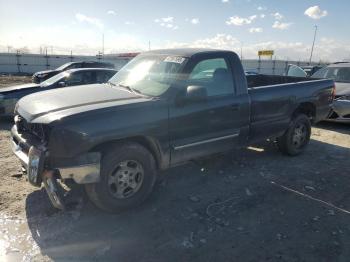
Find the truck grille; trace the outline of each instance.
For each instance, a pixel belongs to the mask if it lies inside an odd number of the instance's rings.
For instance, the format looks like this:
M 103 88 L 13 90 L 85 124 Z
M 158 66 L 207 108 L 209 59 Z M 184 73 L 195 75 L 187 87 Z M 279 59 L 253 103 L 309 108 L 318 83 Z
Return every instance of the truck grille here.
M 19 134 L 20 133 L 28 133 L 35 136 L 41 140 L 42 141 L 46 140 L 45 139 L 45 133 L 42 124 L 30 123 L 27 122 L 24 118 L 19 115 L 16 115 L 15 118 L 15 123 Z

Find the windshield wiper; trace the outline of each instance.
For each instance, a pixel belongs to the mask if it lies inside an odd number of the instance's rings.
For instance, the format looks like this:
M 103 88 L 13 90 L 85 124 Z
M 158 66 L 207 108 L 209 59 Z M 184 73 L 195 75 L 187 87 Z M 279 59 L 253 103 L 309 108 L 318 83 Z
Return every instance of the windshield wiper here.
M 139 90 L 135 89 L 134 89 L 131 87 L 127 85 L 124 85 L 119 83 L 118 86 L 126 89 L 131 92 L 136 93 L 143 95 Z
M 117 85 L 113 83 L 108 81 L 107 84 L 112 85 L 110 86 L 115 86 Z

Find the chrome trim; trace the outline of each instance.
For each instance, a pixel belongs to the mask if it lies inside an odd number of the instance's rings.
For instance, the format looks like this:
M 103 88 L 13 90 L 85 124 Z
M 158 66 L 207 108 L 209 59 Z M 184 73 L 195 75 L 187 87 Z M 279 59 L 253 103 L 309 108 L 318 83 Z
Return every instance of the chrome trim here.
M 11 147 L 13 152 L 19 159 L 22 164 L 25 168 L 27 170 L 28 168 L 29 158 L 27 154 L 22 151 L 20 146 L 18 145 L 12 140 L 11 143 Z
M 236 134 L 233 134 L 225 136 L 215 138 L 204 140 L 201 141 L 188 144 L 179 146 L 176 146 L 175 145 L 174 150 L 180 150 L 185 148 L 199 145 L 212 142 L 228 139 L 230 138 L 234 138 L 239 136 L 239 133 L 234 133 Z
M 60 168 L 58 168 L 62 179 L 72 179 L 77 183 L 79 184 L 96 183 L 100 181 L 100 164 L 98 163 L 95 163 L 91 164 L 77 166 Z

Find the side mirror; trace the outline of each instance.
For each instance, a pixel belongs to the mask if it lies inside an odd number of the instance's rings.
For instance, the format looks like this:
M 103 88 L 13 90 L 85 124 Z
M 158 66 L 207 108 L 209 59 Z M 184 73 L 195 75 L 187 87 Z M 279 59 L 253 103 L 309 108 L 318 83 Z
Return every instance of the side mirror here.
M 206 88 L 202 86 L 192 85 L 193 86 L 188 86 L 186 92 L 186 101 L 191 102 L 198 102 L 205 101 L 207 98 L 207 92 Z
M 66 87 L 66 83 L 63 81 L 59 82 L 58 83 L 58 87 Z

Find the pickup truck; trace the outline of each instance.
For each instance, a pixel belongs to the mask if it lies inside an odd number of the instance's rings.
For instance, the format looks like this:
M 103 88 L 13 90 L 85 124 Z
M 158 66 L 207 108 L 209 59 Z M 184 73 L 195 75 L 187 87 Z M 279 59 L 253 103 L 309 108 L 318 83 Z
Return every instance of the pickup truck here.
M 208 49 L 172 49 L 145 52 L 133 59 L 105 84 L 97 84 L 88 88 L 81 86 L 33 94 L 20 99 L 15 108 L 15 124 L 12 129 L 13 152 L 18 156 L 27 172 L 29 183 L 39 187 L 43 184 L 54 206 L 64 210 L 64 199 L 59 189 L 59 182 L 83 185 L 91 201 L 101 209 L 116 212 L 131 208 L 143 202 L 151 193 L 159 171 L 181 164 L 194 159 L 248 145 L 257 141 L 269 139 L 276 142 L 283 153 L 294 156 L 304 151 L 310 140 L 311 124 L 323 120 L 328 116 L 334 95 L 334 81 L 283 76 L 245 75 L 240 59 L 234 52 Z

